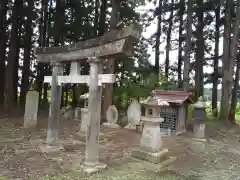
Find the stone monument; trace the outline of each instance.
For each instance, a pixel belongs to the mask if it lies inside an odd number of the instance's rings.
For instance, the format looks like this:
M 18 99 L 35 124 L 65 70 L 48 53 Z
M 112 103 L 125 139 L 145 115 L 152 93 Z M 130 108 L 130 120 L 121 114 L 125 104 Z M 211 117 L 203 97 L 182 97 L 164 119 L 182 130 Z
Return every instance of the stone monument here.
M 118 112 L 117 108 L 113 105 L 109 107 L 106 113 L 106 117 L 107 121 L 106 123 L 103 123 L 103 126 L 110 128 L 119 128 L 121 127 L 117 124 L 118 118 Z
M 51 112 L 49 117 L 49 121 L 47 141 L 47 147 L 51 146 L 53 150 L 53 145 L 57 143 L 59 127 L 58 128 L 60 106 L 59 99 L 61 92 L 57 89 L 61 89 L 61 85 L 66 83 L 75 84 L 89 84 L 88 111 L 88 115 L 89 121 L 87 126 L 85 156 L 84 162 L 82 166 L 84 172 L 91 173 L 101 171 L 99 170 L 106 167 L 106 165 L 99 162 L 99 144 L 100 124 L 101 110 L 100 112 L 101 102 L 101 88 L 98 87 L 103 84 L 114 83 L 116 78 L 116 74 L 100 74 L 101 62 L 107 58 L 113 58 L 117 56 L 133 56 L 133 41 L 140 38 L 141 34 L 141 30 L 139 26 L 135 24 L 133 24 L 123 29 L 115 29 L 102 36 L 79 42 L 69 45 L 58 47 L 51 47 L 37 48 L 36 51 L 38 62 L 46 63 L 50 62 L 53 67 L 52 76 L 44 76 L 44 83 L 51 83 Z M 71 62 L 70 75 L 68 76 L 63 76 L 58 74 L 57 67 L 65 62 Z M 90 75 L 80 75 L 80 65 L 79 61 L 86 60 L 87 58 L 90 65 Z M 50 145 L 48 139 L 54 140 Z
M 141 115 L 141 107 L 137 100 L 133 100 L 131 104 L 129 106 L 127 111 L 128 125 L 125 126 L 126 129 L 136 129 L 136 126 L 140 125 Z
M 74 119 L 75 121 L 79 121 L 81 118 L 80 119 L 81 113 L 80 115 L 81 109 L 82 108 L 76 107 L 74 111 Z
M 39 93 L 37 91 L 33 91 L 31 90 L 27 92 L 25 108 L 24 119 L 24 128 L 32 127 L 36 126 L 37 123 L 38 109 Z
M 205 137 L 205 121 L 206 117 L 205 104 L 202 97 L 199 97 L 198 101 L 193 105 L 194 109 L 194 125 L 193 129 L 194 137 L 198 139 L 204 139 Z

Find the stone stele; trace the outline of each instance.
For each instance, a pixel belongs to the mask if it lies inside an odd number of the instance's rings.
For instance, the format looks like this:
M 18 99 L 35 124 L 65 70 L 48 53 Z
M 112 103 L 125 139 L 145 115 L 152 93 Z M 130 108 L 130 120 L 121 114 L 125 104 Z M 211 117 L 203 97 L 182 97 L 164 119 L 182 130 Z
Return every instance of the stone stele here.
M 119 128 L 121 127 L 117 124 L 118 118 L 118 112 L 117 108 L 113 105 L 109 107 L 106 113 L 106 115 L 107 123 L 103 123 L 103 126 L 110 128 Z
M 36 126 L 37 122 L 38 107 L 39 93 L 36 91 L 28 91 L 26 98 L 25 110 L 24 119 L 24 128 L 32 127 Z

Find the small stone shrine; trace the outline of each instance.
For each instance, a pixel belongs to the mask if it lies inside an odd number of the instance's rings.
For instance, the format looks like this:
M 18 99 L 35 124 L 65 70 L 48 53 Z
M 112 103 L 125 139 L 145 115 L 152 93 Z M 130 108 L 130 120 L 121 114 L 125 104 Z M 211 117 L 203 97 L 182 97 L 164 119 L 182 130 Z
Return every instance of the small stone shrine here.
M 189 92 L 179 91 L 170 91 L 154 90 L 151 96 L 145 99 L 140 102 L 144 108 L 143 116 L 150 117 L 159 117 L 164 118 L 164 120 L 160 125 L 161 131 L 166 134 L 169 134 L 171 130 L 171 134 L 177 134 L 175 135 L 182 133 L 186 131 L 186 122 L 188 118 L 188 109 L 189 103 L 193 103 L 193 100 L 191 99 L 191 95 Z
M 166 155 L 168 151 L 169 150 L 163 149 L 162 148 L 162 135 L 159 126 L 164 120 L 163 118 L 159 117 L 147 117 L 145 116 L 141 118 L 143 122 L 144 126 L 140 142 L 140 149 L 136 150 L 133 151 L 132 154 L 133 157 L 154 163 L 156 164 L 161 162 L 162 161 L 166 160 Z
M 24 128 L 32 127 L 36 126 L 37 122 L 38 109 L 39 93 L 37 91 L 33 91 L 31 90 L 27 92 L 25 107 L 24 122 Z
M 117 108 L 113 105 L 109 107 L 106 113 L 106 117 L 107 121 L 106 123 L 103 123 L 103 126 L 110 128 L 119 128 L 121 127 L 117 124 L 118 118 L 118 112 Z
M 202 97 L 199 97 L 198 101 L 193 105 L 194 109 L 194 125 L 193 129 L 194 137 L 200 139 L 204 139 L 205 137 L 205 121 L 206 117 L 205 104 Z

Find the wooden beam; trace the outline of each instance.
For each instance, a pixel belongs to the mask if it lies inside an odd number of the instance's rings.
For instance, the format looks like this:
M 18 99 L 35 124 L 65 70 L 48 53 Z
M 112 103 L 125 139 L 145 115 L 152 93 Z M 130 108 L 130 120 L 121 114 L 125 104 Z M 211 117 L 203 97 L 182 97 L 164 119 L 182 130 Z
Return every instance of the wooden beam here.
M 121 39 L 116 41 L 108 43 L 100 46 L 96 46 L 91 48 L 78 50 L 72 51 L 68 51 L 60 53 L 50 54 L 41 54 L 37 55 L 37 61 L 40 62 L 46 62 L 44 63 L 55 61 L 61 62 L 62 61 L 74 61 L 79 60 L 86 59 L 90 57 L 105 57 L 121 55 L 131 56 L 133 54 L 132 49 L 132 44 L 131 40 L 123 39 Z
M 89 84 L 89 75 L 76 75 L 74 76 L 57 76 L 57 83 L 60 87 L 63 84 Z M 106 84 L 111 83 L 109 84 L 115 83 L 116 79 L 116 75 L 114 74 L 100 74 L 98 77 L 98 85 L 101 86 L 103 82 L 104 83 Z M 44 79 L 44 83 L 50 83 L 51 85 L 52 80 L 52 76 L 45 76 Z
M 62 46 L 56 47 L 52 47 L 36 48 L 36 53 L 37 55 L 44 54 L 51 54 L 67 52 L 81 50 L 90 48 L 95 47 L 102 46 L 102 45 L 111 43 L 111 42 L 123 39 L 128 39 L 130 38 L 135 39 L 139 39 L 141 35 L 141 30 L 140 26 L 134 23 L 129 26 L 122 29 L 118 29 L 110 31 L 109 33 L 104 35 L 100 37 L 94 38 L 88 40 L 82 41 L 69 45 Z

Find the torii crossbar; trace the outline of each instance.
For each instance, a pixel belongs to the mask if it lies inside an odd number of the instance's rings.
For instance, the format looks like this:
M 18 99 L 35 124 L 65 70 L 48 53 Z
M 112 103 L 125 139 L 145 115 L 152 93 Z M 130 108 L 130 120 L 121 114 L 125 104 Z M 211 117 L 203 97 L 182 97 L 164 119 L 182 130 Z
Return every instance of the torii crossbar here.
M 141 29 L 136 23 L 129 26 L 122 29 L 113 30 L 106 34 L 100 37 L 94 38 L 84 41 L 82 41 L 69 45 L 57 47 L 52 47 L 36 48 L 37 61 L 40 63 L 51 63 L 53 67 L 52 76 L 45 76 L 44 83 L 51 83 L 51 100 L 49 117 L 48 121 L 47 144 L 48 144 L 47 149 L 57 149 L 61 147 L 58 143 L 57 138 L 58 140 L 60 106 L 61 96 L 61 85 L 68 83 L 74 84 L 85 83 L 89 85 L 89 123 L 86 135 L 86 139 L 85 160 L 83 166 L 83 171 L 90 172 L 97 171 L 106 166 L 99 163 L 99 143 L 100 121 L 100 116 L 101 98 L 100 91 L 98 87 L 102 85 L 102 83 L 115 83 L 115 74 L 99 74 L 101 59 L 106 59 L 110 57 L 123 56 L 133 56 L 133 42 L 141 37 Z M 90 72 L 89 76 L 83 75 L 80 74 L 80 68 L 79 61 L 87 59 L 90 65 Z M 65 62 L 71 62 L 70 74 L 67 76 L 62 76 L 62 64 Z

